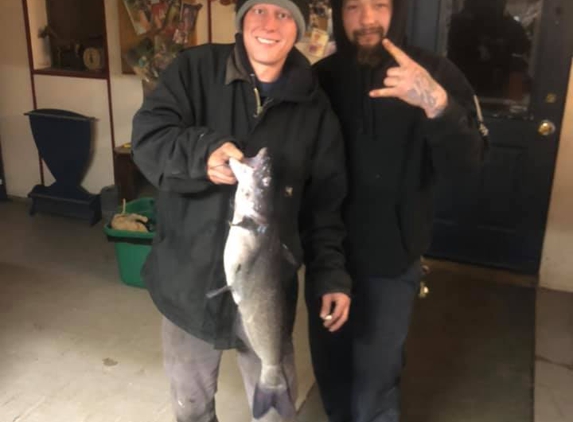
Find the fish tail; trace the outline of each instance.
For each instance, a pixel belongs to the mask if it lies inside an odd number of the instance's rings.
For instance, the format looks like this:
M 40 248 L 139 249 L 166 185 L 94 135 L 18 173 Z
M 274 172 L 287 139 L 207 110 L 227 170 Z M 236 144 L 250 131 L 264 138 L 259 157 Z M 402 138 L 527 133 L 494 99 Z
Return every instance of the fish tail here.
M 294 418 L 296 414 L 296 410 L 292 401 L 286 381 L 282 375 L 281 388 L 273 388 L 266 387 L 259 381 L 256 386 L 253 401 L 253 416 L 256 420 L 262 418 L 270 409 L 274 407 L 280 416 L 285 419 L 289 420 Z

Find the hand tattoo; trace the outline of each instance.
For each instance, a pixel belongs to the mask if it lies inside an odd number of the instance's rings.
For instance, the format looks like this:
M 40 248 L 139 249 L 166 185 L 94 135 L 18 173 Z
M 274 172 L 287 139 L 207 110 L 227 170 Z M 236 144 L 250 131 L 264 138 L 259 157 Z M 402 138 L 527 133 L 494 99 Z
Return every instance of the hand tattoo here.
M 392 97 L 400 99 L 414 106 L 422 108 L 425 112 L 428 118 L 434 118 L 440 115 L 446 109 L 448 102 L 448 95 L 441 85 L 436 82 L 427 71 L 396 46 L 389 39 L 383 39 L 383 47 L 392 55 L 399 66 L 388 69 L 386 79 L 384 80 L 385 88 L 371 90 L 369 94 L 372 98 Z
M 409 101 L 414 104 L 419 104 L 419 106 L 425 110 L 428 117 L 436 117 L 444 110 L 445 106 L 444 104 L 439 104 L 440 90 L 440 86 L 428 75 L 426 71 L 421 68 L 414 69 L 413 80 L 413 86 L 408 90 L 406 94 Z

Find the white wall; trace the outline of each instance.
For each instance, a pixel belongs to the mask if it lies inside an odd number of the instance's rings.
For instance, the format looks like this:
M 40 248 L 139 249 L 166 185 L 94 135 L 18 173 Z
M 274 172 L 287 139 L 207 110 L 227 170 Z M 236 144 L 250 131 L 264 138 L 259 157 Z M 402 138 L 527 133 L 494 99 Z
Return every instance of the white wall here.
M 213 37 L 212 41 L 216 43 L 230 43 L 234 42 L 235 29 L 234 16 L 235 5 L 224 6 L 219 2 L 212 2 L 213 27 Z
M 0 45 L 0 139 L 2 143 L 2 147 L 6 185 L 8 194 L 25 197 L 35 184 L 40 182 L 38 158 L 37 152 L 27 119 L 23 114 L 33 109 L 33 104 L 22 5 L 21 0 L 3 0 L 2 9 L 0 16 L 0 37 L 3 41 Z
M 545 239 L 540 277 L 540 285 L 549 288 L 573 292 L 573 70 L 570 76 L 568 99 L 564 117 L 558 157 Z
M 31 30 L 31 46 L 33 54 L 34 69 L 46 68 L 51 66 L 51 60 L 49 48 L 49 38 L 38 38 L 38 30 L 44 28 L 47 24 L 47 13 L 45 0 L 28 0 L 28 7 L 30 28 L 35 28 Z
M 112 103 L 114 124 L 116 145 L 120 145 L 130 141 L 131 133 L 131 121 L 135 112 L 141 104 L 143 96 L 141 81 L 135 75 L 123 75 L 121 72 L 121 55 L 119 41 L 119 28 L 118 5 L 116 0 L 105 0 L 107 32 L 109 52 L 108 51 L 111 80 L 112 94 Z

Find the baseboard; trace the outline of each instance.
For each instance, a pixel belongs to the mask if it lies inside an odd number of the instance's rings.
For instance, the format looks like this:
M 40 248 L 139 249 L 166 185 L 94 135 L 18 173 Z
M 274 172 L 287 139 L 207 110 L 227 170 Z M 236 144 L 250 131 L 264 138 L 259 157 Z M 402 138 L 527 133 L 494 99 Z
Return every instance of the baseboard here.
M 554 291 L 560 292 L 573 293 L 573 285 L 569 284 L 569 285 L 563 283 L 559 283 L 543 282 L 544 283 L 540 283 L 540 288 L 542 288 Z
M 8 194 L 7 196 L 9 201 L 24 203 L 31 204 L 31 202 L 30 198 L 13 195 Z

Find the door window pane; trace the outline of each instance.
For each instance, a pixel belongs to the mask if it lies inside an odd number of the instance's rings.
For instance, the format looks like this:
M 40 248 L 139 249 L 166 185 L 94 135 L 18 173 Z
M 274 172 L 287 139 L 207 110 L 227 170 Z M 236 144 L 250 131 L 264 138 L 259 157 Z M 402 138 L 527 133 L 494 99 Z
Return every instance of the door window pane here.
M 527 112 L 529 107 L 532 82 L 534 75 L 534 55 L 542 4 L 542 0 L 443 0 L 440 20 L 447 33 L 440 37 L 442 50 L 464 73 L 479 96 L 485 110 L 492 112 L 502 112 L 514 114 L 522 114 Z

